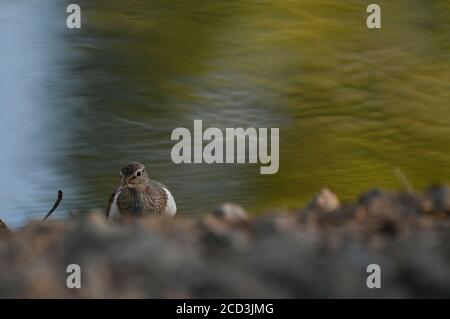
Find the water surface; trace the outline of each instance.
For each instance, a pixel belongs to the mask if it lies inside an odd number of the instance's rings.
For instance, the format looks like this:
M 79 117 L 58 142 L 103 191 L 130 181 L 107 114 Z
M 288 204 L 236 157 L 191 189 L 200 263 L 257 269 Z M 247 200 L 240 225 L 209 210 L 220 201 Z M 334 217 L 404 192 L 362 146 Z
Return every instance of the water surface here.
M 51 205 L 59 188 L 64 190 L 65 198 L 55 217 L 63 217 L 72 209 L 102 208 L 109 194 L 119 182 L 119 168 L 132 159 L 146 163 L 153 177 L 169 186 L 176 198 L 180 214 L 202 214 L 223 201 L 238 202 L 254 214 L 274 208 L 292 208 L 303 204 L 324 185 L 331 188 L 344 200 L 353 199 L 362 191 L 374 187 L 403 188 L 394 170 L 401 170 L 415 189 L 420 189 L 431 183 L 449 181 L 450 131 L 450 1 L 378 1 L 382 8 L 382 30 L 368 30 L 365 26 L 367 1 L 294 0 L 290 1 L 130 1 L 126 2 L 100 1 L 78 1 L 82 8 L 83 26 L 82 30 L 66 30 L 65 25 L 65 1 L 49 1 L 44 4 L 25 1 L 3 1 L 0 13 L 0 77 L 2 154 L 0 161 L 2 204 L 0 219 L 17 226 L 27 219 L 42 216 Z M 259 175 L 259 165 L 174 165 L 170 158 L 172 130 L 177 127 L 192 128 L 194 119 L 202 119 L 205 127 L 280 127 L 280 169 L 277 175 Z

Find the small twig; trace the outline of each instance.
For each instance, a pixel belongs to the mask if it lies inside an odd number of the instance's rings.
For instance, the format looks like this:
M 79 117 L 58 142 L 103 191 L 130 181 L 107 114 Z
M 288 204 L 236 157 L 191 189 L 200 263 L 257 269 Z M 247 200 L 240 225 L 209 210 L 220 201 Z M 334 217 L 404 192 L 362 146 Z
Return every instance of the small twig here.
M 55 210 L 58 207 L 62 200 L 63 196 L 63 192 L 60 190 L 58 190 L 58 197 L 53 206 L 50 210 L 42 220 L 43 221 L 47 220 L 47 219 Z
M 58 192 L 58 197 L 53 206 L 50 210 L 42 220 L 43 221 L 44 221 L 54 212 L 61 202 L 63 197 L 63 193 L 60 189 Z M 9 229 L 5 223 L 0 219 L 0 232 L 1 230 L 5 230 L 9 231 Z
M 400 168 L 396 167 L 394 168 L 394 172 L 396 176 L 399 181 L 403 186 L 406 190 L 407 192 L 412 193 L 413 193 L 413 188 L 411 184 L 404 173 L 402 172 Z

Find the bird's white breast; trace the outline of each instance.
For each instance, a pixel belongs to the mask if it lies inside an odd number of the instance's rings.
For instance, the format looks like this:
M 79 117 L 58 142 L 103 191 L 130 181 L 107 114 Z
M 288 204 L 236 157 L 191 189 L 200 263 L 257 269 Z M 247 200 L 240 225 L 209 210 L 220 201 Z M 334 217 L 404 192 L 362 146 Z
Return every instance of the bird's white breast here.
M 120 212 L 117 203 L 117 199 L 120 193 L 120 191 L 117 191 L 114 197 L 110 210 L 109 218 L 116 218 L 120 216 Z
M 163 214 L 164 215 L 172 217 L 173 216 L 176 214 L 176 210 L 177 210 L 175 201 L 172 195 L 169 190 L 164 187 L 162 188 L 165 190 L 167 197 L 167 201 L 165 210 Z

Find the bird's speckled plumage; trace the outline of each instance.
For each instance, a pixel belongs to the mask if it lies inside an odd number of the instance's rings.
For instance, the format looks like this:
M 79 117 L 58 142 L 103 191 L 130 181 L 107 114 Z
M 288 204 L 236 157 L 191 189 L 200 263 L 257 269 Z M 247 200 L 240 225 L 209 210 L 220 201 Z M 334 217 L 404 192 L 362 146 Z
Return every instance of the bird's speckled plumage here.
M 172 216 L 176 213 L 176 206 L 173 198 L 167 187 L 160 183 L 149 178 L 144 165 L 138 162 L 132 162 L 121 169 L 122 182 L 116 190 L 110 196 L 106 212 L 107 218 L 111 215 L 153 215 L 158 214 Z

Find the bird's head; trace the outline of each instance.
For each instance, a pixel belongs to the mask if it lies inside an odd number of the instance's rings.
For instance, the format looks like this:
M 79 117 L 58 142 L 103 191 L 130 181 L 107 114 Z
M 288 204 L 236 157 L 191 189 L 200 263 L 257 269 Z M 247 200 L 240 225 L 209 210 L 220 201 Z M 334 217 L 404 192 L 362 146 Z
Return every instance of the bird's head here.
M 122 186 L 129 186 L 142 185 L 147 183 L 149 177 L 144 164 L 137 162 L 130 162 L 125 166 L 121 169 L 120 174 L 122 178 L 121 183 Z

